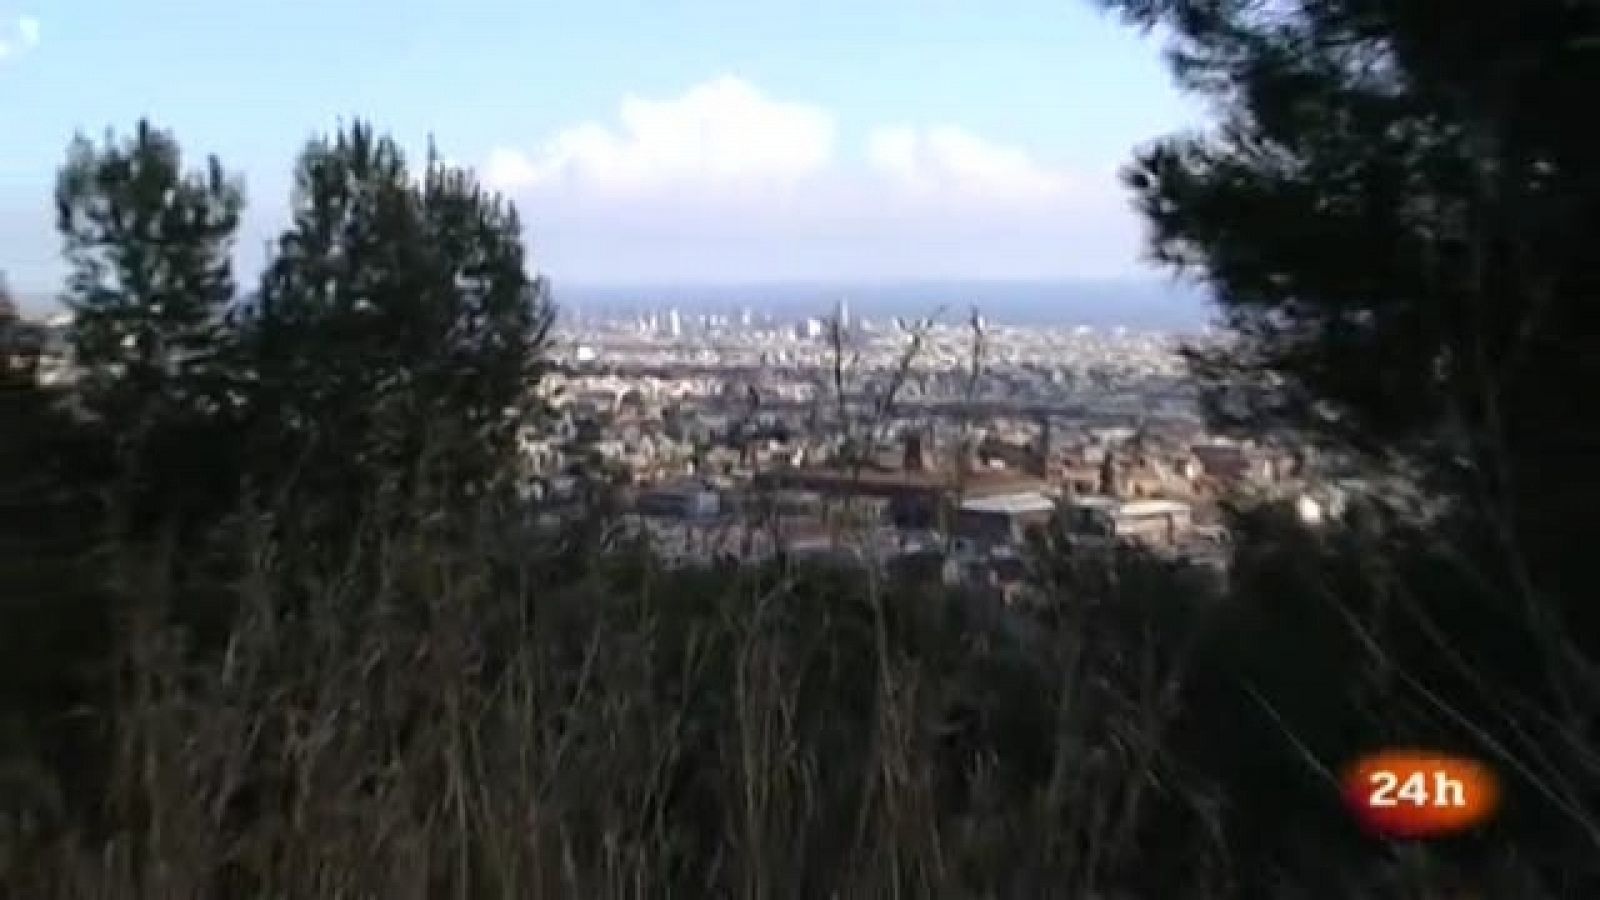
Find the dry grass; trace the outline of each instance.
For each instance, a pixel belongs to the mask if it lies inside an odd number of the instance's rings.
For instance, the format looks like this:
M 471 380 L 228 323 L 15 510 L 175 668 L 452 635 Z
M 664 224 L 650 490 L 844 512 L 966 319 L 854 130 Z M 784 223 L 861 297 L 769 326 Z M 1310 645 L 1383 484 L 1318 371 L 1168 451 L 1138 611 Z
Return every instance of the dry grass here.
M 635 551 L 550 546 L 498 525 L 466 530 L 410 517 L 323 557 L 272 537 L 283 529 L 236 528 L 220 541 L 225 566 L 159 544 L 114 554 L 107 573 L 123 611 L 113 693 L 99 713 L 108 739 L 102 802 L 75 808 L 47 785 L 1 824 L 0 896 L 25 898 L 1056 897 L 1433 897 L 1438 885 L 1474 884 L 1482 897 L 1562 897 L 1521 876 L 1511 853 L 1505 883 L 1463 877 L 1462 860 L 1418 847 L 1372 852 L 1319 844 L 1339 810 L 1300 809 L 1271 857 L 1280 869 L 1253 870 L 1237 841 L 1278 837 L 1241 829 L 1237 808 L 1251 791 L 1271 793 L 1277 775 L 1232 782 L 1196 772 L 1205 748 L 1234 738 L 1188 704 L 1207 702 L 1189 683 L 1217 661 L 1199 584 L 1136 560 L 1114 569 L 1056 547 L 1039 576 L 1058 602 L 1024 615 L 931 585 L 881 581 L 871 570 L 785 567 L 667 571 Z M 202 628 L 204 608 L 228 610 L 223 630 Z M 1264 742 L 1251 751 L 1266 761 L 1282 755 Z M 8 771 L 0 786 L 42 778 Z
M 1145 740 L 1119 730 L 1146 725 L 1111 710 L 1103 689 L 1076 688 L 1062 647 L 1028 648 L 955 597 L 875 583 L 854 572 L 819 570 L 658 572 L 647 558 L 558 584 L 551 561 L 488 531 L 467 544 L 415 526 L 369 541 L 335 570 L 317 569 L 262 534 L 241 538 L 248 561 L 210 599 L 237 607 L 227 639 L 206 647 L 176 621 L 172 555 L 132 554 L 116 576 L 127 604 L 112 725 L 111 788 L 96 822 L 37 835 L 12 860 L 5 879 L 25 897 L 738 897 L 1035 896 L 1069 883 L 1089 890 L 1127 861 L 1096 833 L 1128 834 L 1150 767 Z

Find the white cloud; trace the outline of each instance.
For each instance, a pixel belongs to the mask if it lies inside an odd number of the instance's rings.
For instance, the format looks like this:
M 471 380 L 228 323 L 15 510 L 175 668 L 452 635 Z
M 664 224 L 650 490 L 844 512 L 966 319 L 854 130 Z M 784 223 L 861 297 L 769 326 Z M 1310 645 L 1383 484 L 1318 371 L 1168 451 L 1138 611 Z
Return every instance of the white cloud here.
M 508 190 L 528 187 L 541 181 L 541 170 L 529 157 L 517 150 L 502 147 L 492 150 L 483 168 L 483 178 L 489 184 L 499 189 Z
M 33 48 L 39 43 L 41 36 L 41 27 L 38 19 L 29 15 L 23 15 L 16 18 L 10 28 L 0 25 L 0 61 Z
M 660 278 L 997 277 L 1101 276 L 1131 270 L 1138 256 L 1138 229 L 1111 168 L 1078 172 L 954 125 L 885 124 L 846 141 L 829 109 L 771 97 L 746 81 L 724 76 L 667 99 L 625 98 L 613 123 L 589 121 L 559 131 L 535 149 L 497 148 L 481 167 L 485 182 L 513 194 L 525 212 L 542 266 L 560 279 Z
M 494 151 L 487 166 L 486 179 L 501 187 L 528 187 L 564 180 L 609 190 L 635 190 L 693 183 L 737 183 L 793 180 L 823 168 L 833 157 L 836 129 L 832 116 L 818 107 L 773 100 L 748 83 L 730 76 L 697 85 L 676 99 L 659 101 L 630 96 L 622 101 L 617 128 L 589 122 L 563 130 L 532 155 L 505 148 Z
M 867 137 L 866 154 L 869 164 L 896 183 L 920 193 L 941 192 L 1014 199 L 1059 196 L 1073 187 L 1073 180 L 1064 172 L 1044 167 L 1022 149 L 996 144 L 955 126 L 937 126 L 924 129 L 901 125 L 877 128 Z

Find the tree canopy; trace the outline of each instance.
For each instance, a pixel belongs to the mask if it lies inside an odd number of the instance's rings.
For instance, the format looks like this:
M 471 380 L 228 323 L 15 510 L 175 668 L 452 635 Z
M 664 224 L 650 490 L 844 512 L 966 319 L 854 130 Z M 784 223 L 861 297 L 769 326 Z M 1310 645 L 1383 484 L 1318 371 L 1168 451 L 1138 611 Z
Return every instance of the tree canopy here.
M 546 283 L 528 272 L 519 218 L 512 206 L 481 187 L 469 172 L 444 165 L 431 155 L 420 173 L 412 173 L 398 144 L 359 121 L 333 136 L 310 141 L 297 166 L 292 220 L 241 319 L 245 361 L 258 402 L 257 421 L 269 429 L 259 445 L 275 458 L 296 460 L 295 472 L 317 491 L 410 480 L 415 462 L 425 453 L 458 489 L 479 490 L 510 470 L 517 429 L 525 423 L 552 312 Z
M 1468 745 L 1513 772 L 1523 803 L 1498 839 L 1538 858 L 1558 895 L 1577 889 L 1568 860 L 1600 843 L 1600 768 L 1592 752 L 1600 733 L 1600 620 L 1593 600 L 1597 578 L 1583 523 L 1600 502 L 1600 420 L 1585 385 L 1600 384 L 1600 334 L 1586 324 L 1600 292 L 1600 259 L 1591 246 L 1600 225 L 1600 152 L 1571 122 L 1600 78 L 1600 5 L 1589 0 L 1466 0 L 1446 5 L 1416 0 L 1105 0 L 1138 24 L 1164 32 L 1179 83 L 1212 103 L 1215 125 L 1157 141 L 1141 150 L 1125 174 L 1151 226 L 1151 256 L 1211 287 L 1226 339 L 1189 351 L 1215 420 L 1255 431 L 1286 429 L 1361 457 L 1380 485 L 1420 485 L 1428 514 L 1373 518 L 1368 536 L 1334 552 L 1262 524 L 1237 529 L 1235 598 L 1254 637 L 1240 661 L 1281 719 L 1254 732 L 1267 742 L 1317 732 L 1332 716 L 1365 724 L 1370 740 L 1403 738 Z M 1325 761 L 1356 748 L 1332 736 L 1299 749 Z M 1306 612 L 1295 621 L 1280 619 L 1285 603 Z M 1328 671 L 1309 671 L 1317 658 L 1337 661 Z
M 1508 516 L 1528 553 L 1538 535 L 1580 508 L 1572 493 L 1579 463 L 1599 448 L 1593 407 L 1576 387 L 1600 379 L 1600 338 L 1580 323 L 1600 287 L 1600 260 L 1589 245 L 1600 221 L 1600 156 L 1568 123 L 1600 76 L 1600 5 L 1586 0 L 1471 0 L 1442 7 L 1422 0 L 1109 0 L 1135 20 L 1173 34 L 1170 54 L 1180 82 L 1213 102 L 1219 123 L 1200 133 L 1168 137 L 1143 150 L 1126 173 L 1153 228 L 1152 255 L 1212 286 L 1233 341 L 1197 359 L 1218 411 L 1242 414 L 1254 425 L 1281 423 L 1384 458 L 1412 463 L 1446 489 Z M 1556 576 L 1559 559 L 1529 563 Z
M 56 189 L 57 221 L 69 270 L 64 301 L 73 314 L 72 338 L 78 363 L 87 370 L 87 405 L 117 428 L 128 428 L 165 405 L 203 403 L 194 393 L 219 361 L 223 319 L 237 292 L 230 259 L 243 201 L 242 186 L 213 156 L 200 171 L 188 171 L 174 136 L 141 120 L 131 137 L 119 140 L 109 135 L 98 145 L 81 136 L 71 144 Z

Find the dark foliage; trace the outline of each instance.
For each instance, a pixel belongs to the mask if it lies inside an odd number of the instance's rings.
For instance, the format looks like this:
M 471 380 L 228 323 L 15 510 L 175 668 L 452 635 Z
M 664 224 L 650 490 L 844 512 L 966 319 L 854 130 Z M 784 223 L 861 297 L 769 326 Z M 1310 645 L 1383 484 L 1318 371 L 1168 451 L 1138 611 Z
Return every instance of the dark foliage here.
M 124 528 L 144 534 L 161 521 L 205 519 L 233 501 L 227 480 L 233 470 L 229 410 L 232 405 L 226 373 L 229 340 L 224 319 L 235 293 L 230 256 L 242 202 L 242 189 L 214 157 L 201 172 L 187 172 L 175 138 L 142 121 L 129 139 L 108 138 L 99 146 L 80 136 L 71 145 L 56 188 L 58 225 L 69 270 L 64 301 L 74 315 L 70 338 L 83 376 L 74 400 L 118 459 L 117 512 Z
M 281 239 L 258 294 L 240 316 L 243 370 L 250 381 L 252 432 L 263 489 L 316 499 L 336 530 L 352 527 L 361 498 L 382 494 L 404 512 L 438 492 L 488 492 L 511 469 L 518 429 L 529 421 L 529 388 L 538 378 L 542 345 L 552 314 L 545 283 L 528 275 L 518 214 L 499 198 L 484 191 L 469 173 L 430 160 L 415 178 L 396 143 L 359 122 L 331 138 L 311 141 L 297 166 L 293 224 Z M 416 466 L 424 452 L 436 455 L 443 482 L 416 484 Z
M 1600 220 L 1600 153 L 1568 123 L 1600 77 L 1600 5 L 1582 0 L 1489 0 L 1444 4 L 1414 0 L 1111 0 L 1137 23 L 1166 29 L 1179 82 L 1213 102 L 1219 125 L 1149 146 L 1126 174 L 1153 228 L 1154 257 L 1212 286 L 1229 340 L 1190 351 L 1217 422 L 1257 431 L 1283 428 L 1364 457 L 1378 485 L 1419 484 L 1430 499 L 1420 516 L 1378 511 L 1325 537 L 1297 533 L 1290 518 L 1241 520 L 1227 657 L 1207 666 L 1212 700 L 1224 704 L 1238 742 L 1204 742 L 1237 811 L 1230 832 L 1260 890 L 1355 891 L 1324 876 L 1341 847 L 1375 864 L 1479 856 L 1473 882 L 1499 896 L 1580 896 L 1594 893 L 1600 833 L 1600 676 L 1594 569 L 1580 524 L 1600 498 L 1592 464 L 1600 447 L 1600 419 L 1583 385 L 1600 382 L 1600 339 L 1583 323 L 1600 287 L 1600 260 L 1589 246 Z M 1515 784 L 1516 807 L 1476 846 L 1497 848 L 1492 861 L 1456 847 L 1409 856 L 1351 843 L 1319 781 L 1356 753 L 1397 740 L 1466 750 L 1492 758 Z M 1532 880 L 1504 882 L 1490 869 L 1503 864 Z

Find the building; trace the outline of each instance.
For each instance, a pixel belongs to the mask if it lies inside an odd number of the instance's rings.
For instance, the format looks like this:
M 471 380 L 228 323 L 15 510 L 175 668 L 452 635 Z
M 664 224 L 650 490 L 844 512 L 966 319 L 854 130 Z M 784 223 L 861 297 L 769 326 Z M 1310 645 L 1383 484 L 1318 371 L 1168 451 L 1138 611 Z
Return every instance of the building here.
M 1230 443 L 1194 444 L 1189 450 L 1207 476 L 1222 485 L 1233 485 L 1241 482 L 1272 483 L 1288 473 L 1292 467 L 1291 461 L 1281 454 L 1259 447 Z
M 983 545 L 1023 544 L 1030 529 L 1046 527 L 1057 510 L 1055 500 L 1037 491 L 1024 491 L 976 497 L 965 500 L 958 509 L 955 532 L 959 536 Z
M 1171 500 L 1147 500 L 1125 501 L 1102 494 L 1071 498 L 1067 508 L 1068 528 L 1074 533 L 1134 542 L 1150 546 L 1173 546 L 1183 541 L 1194 531 L 1193 510 L 1189 504 Z
M 1172 546 L 1183 540 L 1193 530 L 1193 513 L 1189 504 L 1171 500 L 1140 500 L 1121 504 L 1115 515 L 1115 532 L 1118 538 L 1159 546 Z
M 957 496 L 967 500 L 1004 494 L 1045 491 L 1047 485 L 1038 479 L 1006 471 L 975 471 L 958 480 L 951 473 L 934 470 L 888 470 L 865 468 L 859 472 L 836 468 L 795 468 L 770 475 L 779 487 L 809 491 L 828 496 L 878 497 L 888 500 L 888 515 L 897 527 L 910 530 L 938 526 L 944 512 L 952 507 Z M 956 481 L 964 482 L 957 492 Z
M 720 496 L 715 489 L 701 481 L 690 479 L 673 484 L 649 489 L 640 493 L 635 502 L 635 507 L 641 515 L 680 519 L 704 519 L 717 517 L 721 510 Z

